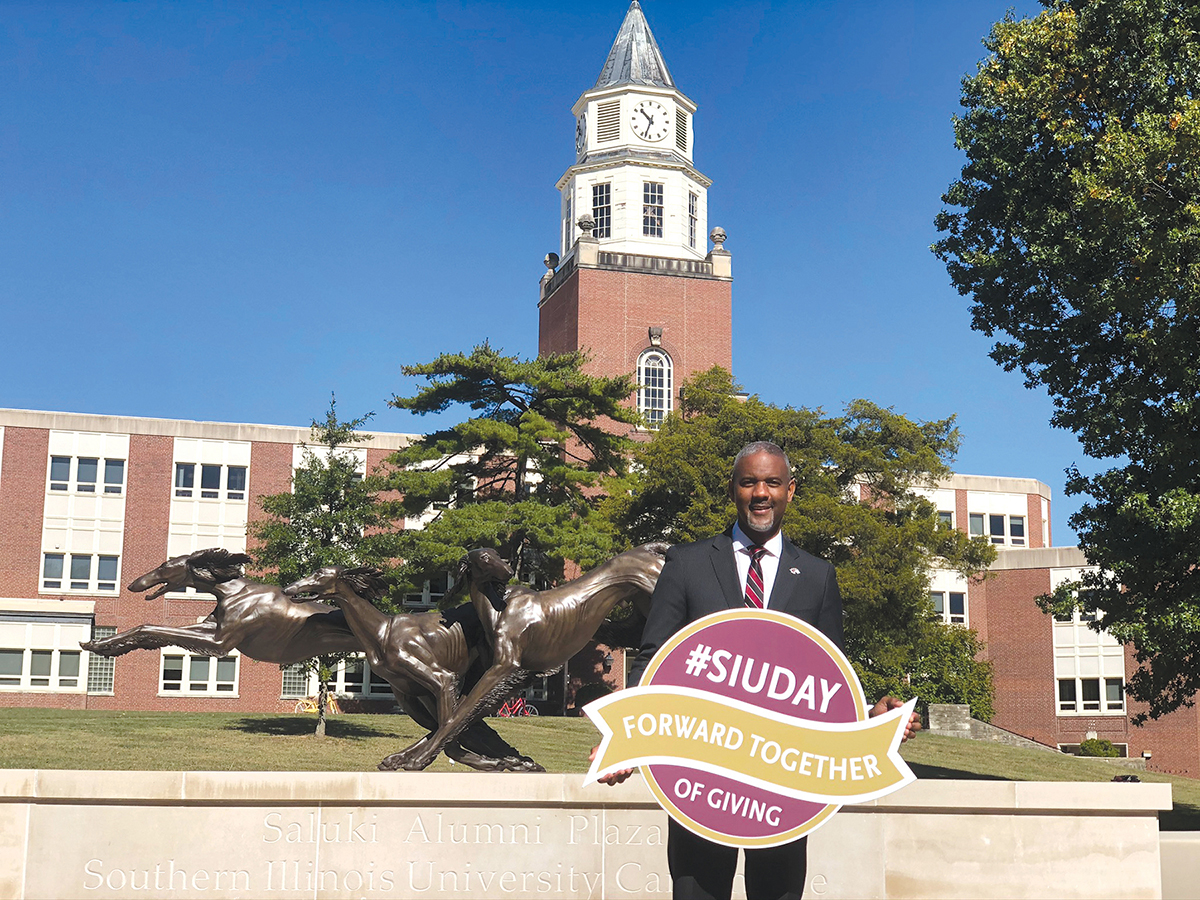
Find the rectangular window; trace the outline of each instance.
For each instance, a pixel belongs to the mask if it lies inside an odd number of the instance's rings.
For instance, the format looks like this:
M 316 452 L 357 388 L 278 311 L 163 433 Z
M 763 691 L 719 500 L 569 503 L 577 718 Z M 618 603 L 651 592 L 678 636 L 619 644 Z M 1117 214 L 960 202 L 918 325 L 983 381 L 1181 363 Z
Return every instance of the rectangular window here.
M 688 225 L 689 247 L 696 248 L 698 216 L 698 196 L 693 192 L 689 192 L 688 197 Z
M 70 590 L 95 592 L 100 591 L 108 592 L 117 590 L 119 557 L 106 555 L 95 557 L 90 554 L 70 554 L 68 586 Z M 64 570 L 66 555 L 61 553 L 44 553 L 43 558 L 42 589 L 63 590 Z M 93 566 L 93 558 L 97 562 Z M 93 581 L 93 571 L 96 577 Z
M 643 231 L 643 236 L 657 237 L 661 238 L 663 234 L 664 214 L 664 187 L 662 183 L 644 182 Z
M 31 650 L 30 686 L 38 687 L 49 686 L 51 673 L 53 652 L 49 650 Z
M 107 658 L 92 654 L 89 658 L 87 685 L 87 693 L 106 694 L 113 693 L 114 686 L 115 658 Z M 110 637 L 116 634 L 117 629 L 112 626 L 92 626 L 92 640 L 96 640 Z
M 190 497 L 193 495 L 195 471 L 195 464 L 187 463 L 177 463 L 175 469 L 175 497 Z
M 106 460 L 104 472 L 104 492 L 108 494 L 119 494 L 123 492 L 125 460 Z
M 594 235 L 598 238 L 611 238 L 611 183 L 593 185 L 593 208 L 592 213 L 595 224 Z
M 1059 711 L 1065 711 L 1072 712 L 1076 711 L 1077 695 L 1075 679 L 1060 679 L 1058 685 Z
M 184 658 L 183 656 L 163 656 L 161 691 L 167 691 L 178 692 L 182 690 Z
M 234 694 L 237 684 L 237 657 L 224 657 L 217 659 L 201 656 L 171 654 L 162 656 L 160 692 L 195 694 Z
M 1100 681 L 1096 678 L 1086 678 L 1081 680 L 1083 708 L 1086 711 L 1098 711 L 1100 708 Z
M 221 478 L 221 466 L 217 465 L 201 465 L 201 498 L 214 499 L 219 498 Z
M 0 649 L 0 685 L 20 685 L 23 669 L 24 651 L 20 649 Z
M 688 137 L 687 133 L 688 113 L 682 109 L 678 109 L 676 113 L 676 143 L 677 147 L 681 152 L 686 153 L 688 148 Z
M 1005 544 L 1005 517 L 1002 515 L 991 514 L 989 517 L 989 535 L 993 544 Z
M 245 500 L 247 468 L 243 466 L 229 466 L 227 473 L 227 498 L 233 500 Z
M 953 511 L 943 511 L 941 510 L 937 513 L 939 524 L 943 525 L 949 528 L 953 528 Z
M 70 586 L 72 590 L 88 590 L 90 586 L 92 563 L 92 557 L 89 553 L 84 555 L 72 554 L 70 565 Z
M 58 687 L 76 687 L 79 682 L 81 651 L 59 651 Z
M 121 493 L 123 488 L 125 459 L 104 459 L 93 457 L 84 457 L 52 456 L 50 460 L 49 490 L 65 492 L 71 490 L 80 493 L 96 494 L 101 472 L 103 469 L 105 493 Z M 74 481 L 72 482 L 72 467 L 74 467 Z
M 960 592 L 949 592 L 949 620 L 951 624 L 965 624 L 966 620 L 965 607 L 965 594 Z
M 283 667 L 281 697 L 285 699 L 298 699 L 307 696 L 309 681 L 308 674 L 302 664 L 296 663 Z
M 97 589 L 103 591 L 112 591 L 116 590 L 118 562 L 118 557 L 100 555 L 98 559 L 97 572 Z
M 64 564 L 64 554 L 54 554 L 48 553 L 44 555 L 42 588 L 62 589 L 62 584 Z
M 80 492 L 95 493 L 99 464 L 99 460 L 95 458 L 78 458 L 77 463 L 77 490 Z
M 81 653 L 77 651 L 57 651 L 42 649 L 32 649 L 30 654 L 29 687 L 77 687 L 79 678 Z M 8 677 L 15 677 L 17 681 L 0 681 L 0 683 L 18 683 L 21 675 L 19 658 L 21 651 L 2 651 L 17 654 L 9 661 L 9 669 L 16 668 L 16 672 Z
M 1022 516 L 1009 516 L 1009 532 L 1011 544 L 1015 546 L 1025 546 L 1025 518 Z
M 982 537 L 984 534 L 984 515 L 972 512 L 969 516 L 969 534 L 973 537 Z
M 1106 697 L 1106 708 L 1110 711 L 1124 710 L 1123 691 L 1123 683 L 1121 679 L 1105 679 Z
M 563 246 L 564 250 L 564 254 L 569 251 L 573 244 L 573 231 L 574 227 L 573 218 L 573 198 L 569 195 L 566 199 L 563 226 L 564 242 Z
M 50 489 L 54 491 L 65 491 L 69 490 L 71 457 L 53 456 L 51 460 L 50 475 Z
M 966 614 L 965 609 L 966 597 L 964 592 L 949 592 L 931 591 L 930 598 L 935 612 L 945 623 L 966 625 Z

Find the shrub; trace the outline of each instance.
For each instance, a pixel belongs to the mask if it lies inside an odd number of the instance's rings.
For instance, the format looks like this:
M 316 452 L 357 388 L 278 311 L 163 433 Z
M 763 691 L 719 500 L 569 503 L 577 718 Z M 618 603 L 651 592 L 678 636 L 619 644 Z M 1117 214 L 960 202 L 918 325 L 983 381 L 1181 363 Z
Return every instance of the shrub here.
M 1080 755 L 1087 757 L 1119 757 L 1119 751 L 1108 739 L 1089 739 L 1082 742 L 1080 746 Z

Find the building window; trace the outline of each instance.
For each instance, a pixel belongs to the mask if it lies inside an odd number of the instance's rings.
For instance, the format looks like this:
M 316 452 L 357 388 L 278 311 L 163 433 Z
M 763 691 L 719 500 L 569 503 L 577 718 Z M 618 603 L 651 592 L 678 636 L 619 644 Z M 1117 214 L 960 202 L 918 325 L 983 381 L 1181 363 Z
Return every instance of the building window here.
M 200 491 L 199 495 L 201 499 L 221 499 L 224 490 L 224 499 L 245 501 L 246 496 L 247 466 L 225 466 L 213 464 L 200 464 Z M 174 496 L 182 498 L 189 498 L 195 496 L 197 463 L 176 463 L 175 469 Z
M 966 593 L 960 592 L 930 591 L 930 597 L 935 613 L 945 622 L 949 624 L 958 624 L 965 625 L 967 621 L 965 608 L 966 604 Z
M 159 694 L 182 694 L 237 695 L 237 655 L 217 658 L 187 654 L 173 654 L 163 653 Z
M 0 685 L 19 686 L 22 679 L 24 664 L 24 649 L 16 649 L 6 648 L 0 650 Z
M 119 557 L 110 555 L 69 554 L 69 572 L 68 587 L 64 589 L 64 570 L 67 554 L 59 553 L 44 553 L 43 558 L 42 589 L 92 592 L 113 592 L 117 591 Z
M 573 207 L 572 197 L 569 194 L 565 199 L 563 225 L 563 255 L 565 256 L 570 250 L 573 244 L 574 225 L 572 221 L 573 215 L 572 207 Z
M 943 525 L 949 528 L 954 528 L 954 516 L 952 511 L 939 510 L 937 513 L 939 524 Z
M 1015 546 L 1024 546 L 1026 542 L 1025 539 L 1025 518 L 1022 516 L 1009 516 L 1009 539 L 1011 544 Z
M 0 650 L 0 685 L 34 688 L 77 688 L 79 684 L 81 655 L 80 651 L 40 649 L 29 650 L 9 648 Z
M 698 217 L 698 196 L 693 192 L 689 192 L 688 197 L 688 232 L 689 246 L 694 249 L 696 246 Z
M 381 677 L 370 671 L 364 657 L 359 657 L 342 660 L 337 664 L 330 679 L 326 682 L 327 690 L 338 695 L 361 696 L 377 696 L 391 694 L 391 686 Z
M 643 236 L 662 238 L 663 234 L 664 185 L 662 183 L 644 182 Z
M 649 428 L 656 429 L 661 426 L 672 407 L 672 364 L 669 356 L 660 350 L 647 350 L 639 357 L 637 371 L 637 407 Z
M 453 577 L 447 572 L 424 582 L 421 592 L 413 592 L 405 594 L 404 601 L 404 606 L 424 609 L 428 609 L 438 606 L 445 595 L 453 585 Z
M 593 185 L 592 215 L 595 222 L 594 236 L 598 238 L 611 238 L 611 183 L 604 183 Z
M 972 537 L 981 537 L 985 535 L 985 523 L 987 527 L 987 536 L 994 545 L 1026 546 L 1025 529 L 1025 517 L 1013 515 L 969 513 L 969 532 Z
M 309 674 L 302 663 L 293 663 L 282 668 L 282 681 L 281 698 L 286 699 L 298 699 L 309 695 Z
M 1125 711 L 1123 680 L 1118 678 L 1068 678 L 1058 680 L 1058 708 L 1060 713 L 1093 713 L 1106 714 L 1121 713 Z
M 88 661 L 87 688 L 88 693 L 101 694 L 112 694 L 114 689 L 115 658 L 91 654 Z M 92 641 L 114 636 L 118 630 L 113 626 L 92 626 Z
M 93 457 L 50 456 L 49 491 L 97 494 L 99 486 L 103 493 L 119 495 L 124 492 L 125 459 L 105 459 Z M 103 472 L 103 482 L 98 481 Z

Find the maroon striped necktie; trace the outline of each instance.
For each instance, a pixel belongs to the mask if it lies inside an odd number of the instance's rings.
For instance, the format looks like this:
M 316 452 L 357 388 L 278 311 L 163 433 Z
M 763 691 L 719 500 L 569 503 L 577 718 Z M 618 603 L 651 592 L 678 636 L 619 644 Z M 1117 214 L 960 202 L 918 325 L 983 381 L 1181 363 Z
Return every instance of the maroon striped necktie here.
M 748 549 L 751 559 L 745 589 L 745 603 L 748 607 L 760 609 L 764 608 L 764 584 L 761 563 L 761 558 L 767 552 L 765 547 L 755 546 Z

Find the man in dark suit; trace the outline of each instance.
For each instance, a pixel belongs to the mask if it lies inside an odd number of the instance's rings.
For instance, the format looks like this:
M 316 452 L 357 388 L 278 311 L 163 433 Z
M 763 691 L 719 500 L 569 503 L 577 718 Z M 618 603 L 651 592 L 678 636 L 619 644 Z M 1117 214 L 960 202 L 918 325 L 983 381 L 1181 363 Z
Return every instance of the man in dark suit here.
M 629 676 L 634 685 L 657 650 L 682 627 L 708 614 L 748 606 L 782 611 L 814 625 L 843 649 L 842 605 L 833 565 L 793 546 L 780 532 L 786 508 L 796 490 L 791 468 L 783 449 L 770 442 L 754 442 L 744 447 L 736 457 L 728 490 L 737 510 L 737 521 L 728 532 L 693 543 L 671 548 L 654 592 L 640 651 Z M 711 900 L 731 897 L 738 850 L 697 836 L 671 819 L 668 823 L 668 861 L 675 900 Z M 776 847 L 745 850 L 746 895 L 751 900 L 800 899 L 806 876 L 806 838 Z M 903 704 L 900 700 L 886 696 L 869 712 L 873 717 Z M 631 772 L 627 769 L 602 779 L 610 784 L 622 782 Z M 920 727 L 915 715 L 908 725 L 905 741 Z

